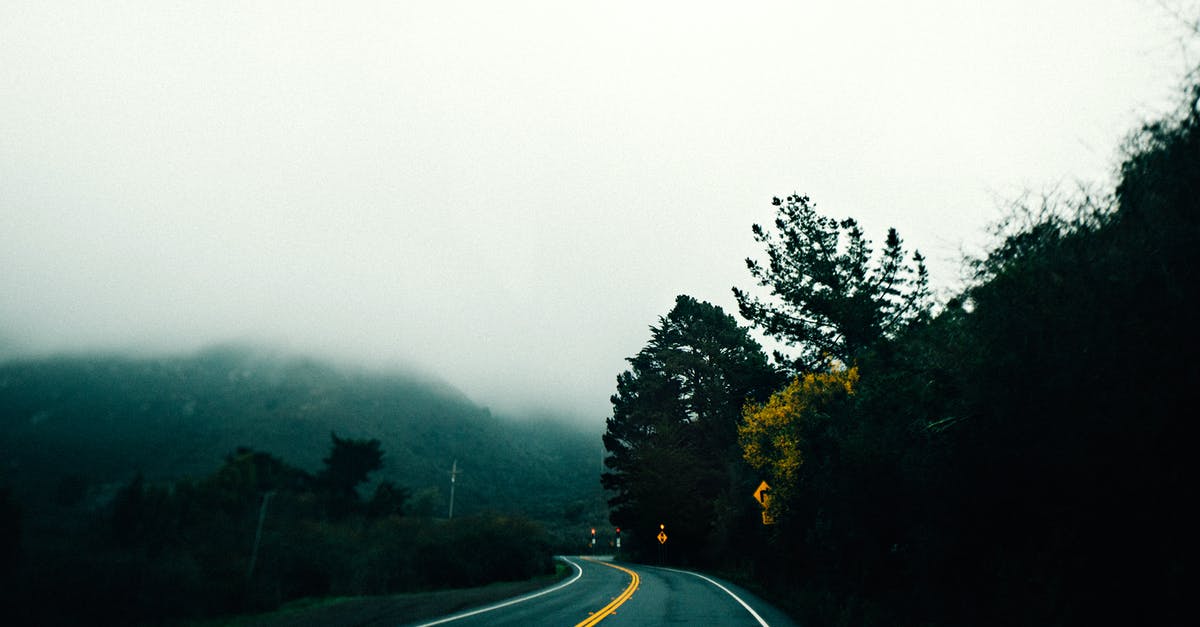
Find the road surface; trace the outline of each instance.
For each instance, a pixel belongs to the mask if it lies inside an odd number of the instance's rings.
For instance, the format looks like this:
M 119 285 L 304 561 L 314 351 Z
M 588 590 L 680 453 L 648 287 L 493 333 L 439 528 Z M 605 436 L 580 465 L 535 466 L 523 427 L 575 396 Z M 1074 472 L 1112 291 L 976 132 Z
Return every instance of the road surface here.
M 612 562 L 609 558 L 562 557 L 576 571 L 556 586 L 499 603 L 416 624 L 427 626 L 442 625 L 449 627 L 501 626 L 508 625 L 524 627 L 551 626 L 586 627 L 602 623 L 606 627 L 667 624 L 719 626 L 780 627 L 795 625 L 785 615 L 748 592 L 727 582 L 688 571 Z

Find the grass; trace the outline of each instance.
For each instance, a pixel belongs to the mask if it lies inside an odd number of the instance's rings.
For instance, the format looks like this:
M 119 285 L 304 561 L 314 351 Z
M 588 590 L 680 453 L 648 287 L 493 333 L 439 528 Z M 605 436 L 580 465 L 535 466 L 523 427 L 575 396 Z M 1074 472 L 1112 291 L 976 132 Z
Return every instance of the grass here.
M 556 573 L 518 582 L 500 582 L 481 587 L 379 596 L 359 597 L 329 597 L 302 599 L 288 603 L 272 612 L 181 623 L 176 627 L 292 627 L 370 627 L 386 625 L 391 626 L 429 619 L 496 602 L 547 587 L 567 576 L 572 570 L 564 564 L 556 562 Z

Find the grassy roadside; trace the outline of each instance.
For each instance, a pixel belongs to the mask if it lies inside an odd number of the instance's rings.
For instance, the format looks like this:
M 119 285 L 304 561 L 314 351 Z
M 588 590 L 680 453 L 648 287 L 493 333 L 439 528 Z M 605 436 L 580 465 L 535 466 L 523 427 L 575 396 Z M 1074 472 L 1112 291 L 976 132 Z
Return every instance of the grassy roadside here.
M 379 625 L 394 626 L 436 617 L 492 603 L 547 587 L 568 576 L 573 570 L 561 562 L 556 562 L 556 573 L 523 581 L 494 583 L 483 587 L 368 597 L 335 597 L 303 599 L 286 604 L 273 612 L 200 621 L 177 622 L 176 627 L 369 627 Z

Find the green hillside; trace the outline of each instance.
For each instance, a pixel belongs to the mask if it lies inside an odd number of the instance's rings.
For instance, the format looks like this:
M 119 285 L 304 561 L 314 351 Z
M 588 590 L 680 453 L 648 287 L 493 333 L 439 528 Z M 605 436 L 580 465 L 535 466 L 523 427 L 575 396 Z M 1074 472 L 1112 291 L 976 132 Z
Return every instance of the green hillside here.
M 345 369 L 311 359 L 263 353 L 250 348 L 226 346 L 183 357 L 144 359 L 108 356 L 70 356 L 0 363 L 0 472 L 26 502 L 54 495 L 66 485 L 83 484 L 90 498 L 99 498 L 140 471 L 151 481 L 210 475 L 240 445 L 271 453 L 301 468 L 314 472 L 329 449 L 331 431 L 343 437 L 379 439 L 385 452 L 384 467 L 373 480 L 390 480 L 411 490 L 442 516 L 448 504 L 449 468 L 456 458 L 460 469 L 454 506 L 456 516 L 487 510 L 520 513 L 545 520 L 561 520 L 566 512 L 578 515 L 600 502 L 597 475 L 599 437 L 553 421 L 523 421 L 498 418 L 448 385 L 414 375 Z

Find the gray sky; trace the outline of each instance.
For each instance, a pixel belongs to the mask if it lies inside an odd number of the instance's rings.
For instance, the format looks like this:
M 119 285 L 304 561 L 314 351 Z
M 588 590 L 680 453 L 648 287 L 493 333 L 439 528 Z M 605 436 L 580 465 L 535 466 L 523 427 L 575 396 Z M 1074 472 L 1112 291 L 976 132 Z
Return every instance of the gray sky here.
M 0 355 L 85 349 L 190 350 L 218 341 L 250 339 L 372 364 L 416 363 L 500 412 L 540 405 L 602 422 L 624 360 L 644 346 L 650 326 L 682 292 L 736 310 L 728 288 L 750 284 L 742 259 L 757 252 L 749 225 L 772 219 L 771 196 L 802 192 L 834 216 L 857 216 L 877 242 L 889 225 L 930 258 L 936 284 L 946 289 L 957 281 L 959 250 L 978 251 L 984 226 L 1019 192 L 1108 180 L 1125 133 L 1170 104 L 1184 65 L 1176 23 L 1149 0 L 1034 2 L 754 2 L 721 4 L 634 2 L 64 2 L 0 0 Z

